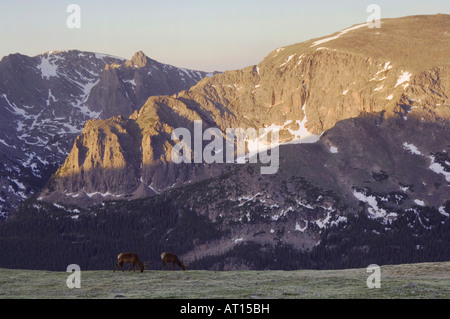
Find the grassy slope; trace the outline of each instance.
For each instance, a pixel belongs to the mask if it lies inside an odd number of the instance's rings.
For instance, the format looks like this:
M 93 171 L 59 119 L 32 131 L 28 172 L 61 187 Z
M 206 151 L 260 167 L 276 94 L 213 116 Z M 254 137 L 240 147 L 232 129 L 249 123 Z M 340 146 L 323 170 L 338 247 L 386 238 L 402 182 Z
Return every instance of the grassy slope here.
M 367 276 L 366 269 L 357 269 L 322 271 L 305 270 L 291 271 L 226 271 L 222 272 L 206 271 L 156 271 L 134 272 L 91 271 L 81 272 L 81 289 L 68 289 L 66 283 L 69 273 L 28 270 L 0 269 L 0 298 L 103 298 L 178 298 L 182 299 L 225 298 L 234 299 L 239 298 L 252 299 L 263 298 L 267 299 L 302 298 L 450 298 L 450 261 L 441 263 L 429 263 L 385 266 L 381 266 L 381 289 L 369 289 L 366 284 Z

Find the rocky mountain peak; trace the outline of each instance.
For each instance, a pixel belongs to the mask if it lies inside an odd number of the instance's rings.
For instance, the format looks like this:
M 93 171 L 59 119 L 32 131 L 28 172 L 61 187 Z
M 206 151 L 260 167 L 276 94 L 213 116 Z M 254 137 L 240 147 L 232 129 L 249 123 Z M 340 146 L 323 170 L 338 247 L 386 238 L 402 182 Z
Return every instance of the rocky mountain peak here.
M 176 93 L 189 88 L 208 75 L 206 72 L 188 70 L 166 65 L 150 59 L 141 50 L 132 58 L 131 67 L 127 67 L 125 59 L 105 54 L 75 50 L 67 51 L 50 51 L 31 57 L 17 53 L 5 56 L 0 62 L 0 149 L 0 220 L 14 211 L 20 201 L 24 200 L 40 189 L 68 155 L 77 135 L 81 133 L 88 120 L 122 115 L 126 118 L 141 107 L 150 96 Z
M 450 102 L 447 97 L 449 72 L 441 53 L 421 43 L 434 35 L 435 41 L 439 43 L 440 35 L 450 23 L 450 18 L 437 16 L 426 19 L 408 18 L 383 21 L 383 31 L 372 30 L 364 26 L 349 28 L 338 37 L 326 37 L 313 43 L 309 41 L 277 49 L 257 65 L 240 70 L 231 71 L 205 79 L 189 89 L 172 96 L 159 96 L 148 99 L 144 106 L 130 120 L 136 122 L 136 130 L 126 138 L 141 142 L 137 163 L 131 163 L 136 174 L 133 183 L 136 187 L 114 188 L 116 196 L 141 196 L 140 188 L 153 190 L 157 193 L 192 180 L 193 175 L 201 176 L 199 171 L 195 174 L 185 174 L 185 168 L 172 164 L 169 155 L 174 142 L 170 140 L 171 132 L 177 127 L 192 128 L 195 120 L 202 119 L 204 127 L 217 127 L 224 132 L 226 128 L 270 128 L 279 130 L 282 142 L 298 144 L 315 142 L 338 122 L 366 114 L 381 114 L 385 118 L 399 118 L 405 121 L 424 117 L 427 113 L 432 121 L 437 118 L 448 119 L 447 106 Z M 95 187 L 98 176 L 75 178 L 77 171 L 61 178 L 55 178 L 54 188 L 63 193 L 79 194 L 100 192 Z M 95 148 L 104 143 L 89 144 L 86 137 L 86 144 L 73 150 L 72 159 L 85 171 L 91 170 L 93 158 L 95 167 L 104 167 L 105 150 Z M 108 171 L 108 180 L 115 180 L 116 185 L 129 185 L 128 166 Z M 414 44 L 414 58 L 409 57 L 401 42 L 405 37 L 405 29 L 414 31 L 415 37 L 408 42 Z M 111 135 L 111 141 L 117 141 L 116 149 L 125 148 L 125 138 L 117 139 Z M 141 51 L 132 58 L 138 62 L 146 58 Z M 70 161 L 60 169 L 70 171 L 74 168 Z M 160 68 L 171 68 L 157 64 L 147 69 Z M 379 36 L 383 36 L 383 42 L 387 46 L 379 45 Z M 445 51 L 449 44 L 443 43 L 440 48 Z M 84 130 L 83 136 L 90 136 L 89 130 Z M 87 153 L 80 156 L 79 149 L 84 149 Z M 378 49 L 366 52 L 363 47 Z M 433 90 L 426 89 L 432 82 Z M 133 72 L 144 71 L 134 67 Z M 114 94 L 101 94 L 109 98 Z M 108 193 L 108 189 L 102 189 L 101 193 Z M 135 110 L 123 116 L 129 117 Z
M 147 57 L 143 51 L 139 51 L 135 53 L 131 59 L 131 61 L 133 64 L 135 66 L 139 68 L 147 66 L 148 63 L 150 59 Z

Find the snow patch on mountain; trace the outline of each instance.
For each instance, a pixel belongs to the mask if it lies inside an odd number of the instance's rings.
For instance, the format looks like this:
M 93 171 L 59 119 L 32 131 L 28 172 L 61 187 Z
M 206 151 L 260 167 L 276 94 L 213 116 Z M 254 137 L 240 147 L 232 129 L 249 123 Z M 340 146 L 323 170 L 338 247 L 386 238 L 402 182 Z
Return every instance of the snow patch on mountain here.
M 304 227 L 301 227 L 299 223 L 298 224 L 298 220 L 295 225 L 295 230 L 297 231 L 304 232 L 308 227 L 308 222 L 306 221 L 304 221 L 305 225 Z
M 438 212 L 439 210 L 439 213 L 446 217 L 449 217 L 450 215 L 450 214 L 449 214 L 445 211 L 445 207 L 444 206 L 440 206 L 442 207 L 439 207 Z
M 386 224 L 388 220 L 397 218 L 397 213 L 389 212 L 379 206 L 378 202 L 377 197 L 373 195 L 369 195 L 363 191 L 354 190 L 353 195 L 359 200 L 369 205 L 368 210 L 369 218 L 382 221 L 380 223 Z M 380 198 L 380 200 L 386 201 L 387 199 Z
M 104 61 L 106 63 L 104 60 L 105 58 L 116 59 L 123 61 L 125 61 L 127 60 L 121 57 L 116 56 L 102 53 L 94 53 L 95 58 Z M 81 55 L 80 53 L 79 55 Z
M 316 41 L 310 46 L 313 47 L 314 47 L 330 41 L 335 40 L 339 38 L 343 35 L 351 31 L 352 31 L 368 26 L 368 23 L 363 23 L 365 24 L 356 25 L 354 26 L 341 31 L 340 31 L 338 35 L 330 37 Z
M 287 60 L 282 64 L 279 66 L 282 67 L 289 63 L 292 59 L 293 58 L 297 55 L 294 55 L 296 54 L 289 56 Z
M 16 104 L 10 102 L 6 94 L 2 94 L 1 97 L 7 102 L 9 106 L 12 110 L 9 110 L 10 112 L 22 117 L 28 118 L 30 116 L 28 116 L 26 111 L 16 106 Z
M 40 64 L 37 67 L 40 71 L 43 78 L 48 79 L 51 77 L 55 77 L 59 75 L 58 74 L 57 71 L 58 67 L 55 63 L 54 65 L 54 58 L 53 61 L 50 61 L 50 55 L 46 55 L 48 56 L 43 56 L 42 55 Z
M 411 73 L 405 71 L 404 73 L 402 70 L 402 73 L 396 83 L 395 88 L 398 86 L 403 84 L 403 87 L 405 88 L 410 84 L 404 82 L 409 82 L 412 75 Z
M 316 143 L 320 139 L 320 135 L 317 135 L 310 132 L 308 130 L 305 126 L 307 122 L 307 118 L 305 109 L 306 107 L 306 102 L 302 108 L 304 115 L 303 120 L 296 120 L 295 123 L 298 127 L 297 131 L 291 128 L 293 121 L 289 120 L 282 124 L 272 124 L 264 127 L 264 132 L 255 139 L 247 139 L 247 146 L 249 153 L 238 157 L 237 160 L 238 163 L 243 163 L 247 159 L 252 157 L 259 153 L 281 145 L 294 144 L 305 144 Z M 287 130 L 292 135 L 293 139 L 287 142 L 273 143 L 269 141 L 270 137 L 267 137 L 268 134 L 274 132 L 279 132 L 282 130 Z M 269 142 L 266 145 L 265 141 Z
M 450 172 L 447 172 L 444 167 L 440 163 L 436 162 L 436 158 L 433 156 L 428 157 L 431 159 L 431 163 L 429 167 L 432 171 L 436 172 L 436 173 L 444 175 L 446 180 L 450 183 Z
M 377 72 L 372 79 L 368 80 L 371 81 L 377 81 L 379 82 L 384 80 L 387 78 L 386 75 L 389 70 L 393 68 L 393 67 L 390 62 L 389 61 L 385 63 L 381 70 L 377 71 Z M 380 74 L 383 77 L 379 78 Z
M 409 151 L 411 153 L 417 155 L 423 156 L 423 155 L 418 149 L 415 145 L 405 142 L 402 145 L 404 149 Z
M 87 196 L 91 198 L 94 196 L 111 197 L 120 197 L 123 195 L 117 194 L 113 194 L 108 191 L 104 193 L 97 192 L 87 193 L 86 194 Z
M 426 206 L 424 201 L 422 200 L 416 199 L 415 198 L 414 203 L 420 206 L 424 207 Z
M 289 129 L 289 131 L 293 136 L 294 134 L 294 139 L 290 142 L 287 144 L 294 144 L 313 143 L 317 142 L 320 138 L 320 135 L 312 134 L 314 133 L 309 132 L 307 128 L 306 129 L 306 124 L 308 120 L 307 118 L 306 107 L 306 103 L 305 103 L 302 108 L 303 114 L 304 112 L 304 117 L 302 121 L 296 120 L 297 124 L 299 125 L 299 130 L 295 131 Z
M 374 89 L 374 92 L 380 91 L 383 87 L 383 85 L 380 86 Z

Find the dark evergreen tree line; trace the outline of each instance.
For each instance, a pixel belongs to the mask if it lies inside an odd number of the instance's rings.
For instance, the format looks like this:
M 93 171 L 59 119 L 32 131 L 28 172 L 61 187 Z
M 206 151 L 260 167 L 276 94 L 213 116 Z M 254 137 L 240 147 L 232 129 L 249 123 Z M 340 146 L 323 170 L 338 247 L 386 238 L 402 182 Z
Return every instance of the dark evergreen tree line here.
M 150 262 L 149 269 L 161 269 L 160 255 L 162 251 L 170 251 L 181 255 L 197 245 L 224 237 L 220 222 L 214 223 L 207 218 L 188 208 L 178 206 L 168 198 L 155 197 L 147 199 L 131 201 L 109 202 L 97 207 L 82 211 L 77 215 L 48 204 L 37 203 L 32 199 L 22 204 L 13 217 L 0 224 L 0 267 L 7 268 L 63 270 L 70 264 L 77 264 L 83 269 L 113 269 L 119 252 L 132 251 L 138 253 L 142 260 Z M 322 231 L 320 244 L 308 251 L 299 251 L 279 241 L 276 245 L 260 245 L 253 243 L 244 243 L 221 255 L 208 257 L 190 262 L 189 269 L 229 269 L 231 265 L 254 269 L 332 269 L 366 267 L 370 264 L 393 264 L 450 260 L 450 220 L 433 208 L 427 207 L 415 207 L 416 211 L 402 212 L 394 222 L 384 225 L 367 217 L 364 213 L 348 217 L 348 222 Z M 444 209 L 450 212 L 450 200 Z
M 252 243 L 243 243 L 227 253 L 217 256 L 210 256 L 191 263 L 191 267 L 202 269 L 208 269 L 213 268 L 219 270 L 226 269 L 229 263 L 239 260 L 242 268 L 261 269 L 280 269 L 284 270 L 303 269 L 330 269 L 363 268 L 371 264 L 385 265 L 392 264 L 450 261 L 450 219 L 440 217 L 438 212 L 434 208 L 424 207 L 421 212 L 422 216 L 429 216 L 428 220 L 432 225 L 431 229 L 425 229 L 422 225 L 411 223 L 411 216 L 405 215 L 400 216 L 396 221 L 388 225 L 384 225 L 370 219 L 363 212 L 358 216 L 349 216 L 348 223 L 324 230 L 321 234 L 321 243 L 309 251 L 299 251 L 288 245 L 279 244 L 274 246 L 267 245 L 263 246 Z
M 168 200 L 155 197 L 154 199 L 124 202 L 113 202 L 82 212 L 78 215 L 69 213 L 50 204 L 40 204 L 41 208 L 32 201 L 22 204 L 13 217 L 0 225 L 0 267 L 9 268 L 63 270 L 70 264 L 77 264 L 83 269 L 113 269 L 119 253 L 127 251 L 136 252 L 143 261 L 148 261 L 150 269 L 161 269 L 160 255 L 162 251 L 184 252 L 192 248 L 194 244 L 222 236 L 219 228 L 204 217 L 186 209 L 177 207 Z

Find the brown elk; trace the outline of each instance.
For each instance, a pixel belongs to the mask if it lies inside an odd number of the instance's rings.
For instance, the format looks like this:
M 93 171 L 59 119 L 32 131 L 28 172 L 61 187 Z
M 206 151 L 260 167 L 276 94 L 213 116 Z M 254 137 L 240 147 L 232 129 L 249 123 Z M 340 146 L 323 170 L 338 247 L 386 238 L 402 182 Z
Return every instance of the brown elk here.
M 126 263 L 131 263 L 132 267 L 131 269 L 134 271 L 136 266 L 139 266 L 141 274 L 143 272 L 146 267 L 146 264 L 141 262 L 137 254 L 135 253 L 120 253 L 117 258 L 118 258 L 118 261 L 114 268 L 113 273 L 120 265 L 120 267 L 124 272 L 123 264 Z
M 171 253 L 165 252 L 164 251 L 161 255 L 162 263 L 162 268 L 165 269 L 166 269 L 166 265 L 167 263 L 171 263 L 172 265 L 172 270 L 174 270 L 174 265 L 176 264 L 184 271 L 186 265 L 181 261 L 180 263 L 180 261 L 176 255 Z

